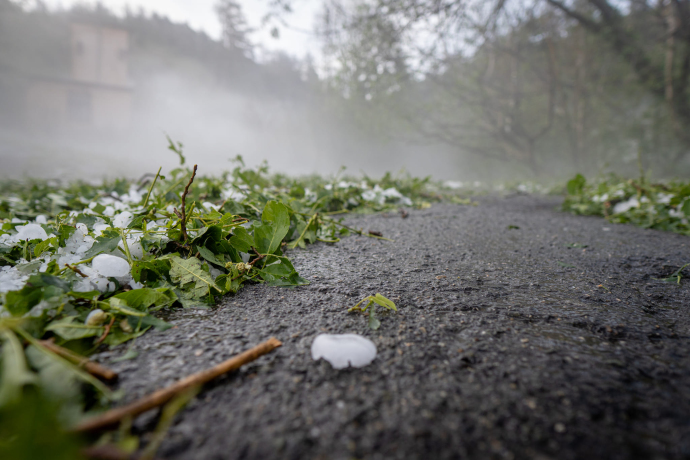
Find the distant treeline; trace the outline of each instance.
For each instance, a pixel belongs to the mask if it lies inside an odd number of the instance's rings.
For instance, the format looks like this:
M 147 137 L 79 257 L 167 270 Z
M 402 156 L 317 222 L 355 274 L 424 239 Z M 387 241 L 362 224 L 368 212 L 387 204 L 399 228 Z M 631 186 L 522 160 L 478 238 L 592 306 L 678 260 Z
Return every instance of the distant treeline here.
M 690 6 L 689 0 L 609 0 L 494 0 L 490 1 L 414 0 L 364 0 L 352 2 L 332 1 L 325 11 L 321 31 L 333 66 L 329 81 L 347 95 L 354 105 L 375 109 L 376 120 L 396 121 L 399 130 L 421 140 L 444 143 L 462 152 L 498 164 L 518 165 L 537 174 L 567 168 L 593 173 L 605 167 L 637 169 L 638 163 L 660 175 L 686 174 L 690 169 Z M 385 117 L 382 113 L 395 113 L 396 117 Z

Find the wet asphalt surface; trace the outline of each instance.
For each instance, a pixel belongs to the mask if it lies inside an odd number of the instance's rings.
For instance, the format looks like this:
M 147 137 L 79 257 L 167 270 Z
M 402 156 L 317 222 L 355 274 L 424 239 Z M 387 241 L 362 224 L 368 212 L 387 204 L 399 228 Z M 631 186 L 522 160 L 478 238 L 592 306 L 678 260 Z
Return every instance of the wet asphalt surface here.
M 312 283 L 299 289 L 251 285 L 209 310 L 177 310 L 166 317 L 177 327 L 165 332 L 150 332 L 135 342 L 138 358 L 117 363 L 110 361 L 126 352 L 127 344 L 98 358 L 120 373 L 120 387 L 127 391 L 126 402 L 217 363 L 274 335 L 284 342 L 283 347 L 208 386 L 178 416 L 158 454 L 165 459 L 443 459 L 447 458 L 504 459 L 671 459 L 690 458 L 690 419 L 689 278 L 678 285 L 659 281 L 690 260 L 690 238 L 631 226 L 609 224 L 601 218 L 572 216 L 557 211 L 558 198 L 515 196 L 506 198 L 483 198 L 479 206 L 438 205 L 411 212 L 406 220 L 397 215 L 352 216 L 347 222 L 363 229 L 379 231 L 395 243 L 354 236 L 333 245 L 321 243 L 291 253 L 297 270 Z M 379 355 L 369 367 L 336 371 L 327 362 L 311 360 L 310 343 L 320 333 L 360 333 L 376 343 Z M 366 317 L 346 311 L 360 299 L 378 291 L 397 302 L 400 313 L 382 315 L 379 331 L 368 330 Z M 156 424 L 155 412 L 140 417 L 133 427 L 144 434 Z

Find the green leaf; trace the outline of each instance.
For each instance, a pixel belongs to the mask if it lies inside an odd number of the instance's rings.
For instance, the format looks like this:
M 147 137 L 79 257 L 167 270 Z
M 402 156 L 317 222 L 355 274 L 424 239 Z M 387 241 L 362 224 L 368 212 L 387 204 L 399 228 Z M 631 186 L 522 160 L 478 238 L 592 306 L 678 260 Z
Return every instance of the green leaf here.
M 240 277 L 237 269 L 233 268 L 230 273 L 226 275 L 222 275 L 217 278 L 216 282 L 219 286 L 223 287 L 223 293 L 229 293 L 227 292 L 235 293 L 239 290 L 244 279 L 244 277 Z
M 28 274 L 38 271 L 38 270 L 43 263 L 43 261 L 41 260 L 34 260 L 34 261 L 22 264 L 16 266 L 16 269 L 23 273 Z
M 686 216 L 690 216 L 690 199 L 686 199 L 680 209 L 683 213 Z
M 77 224 L 81 223 L 84 224 L 92 231 L 93 227 L 97 221 L 97 217 L 92 215 L 80 214 L 77 217 L 76 222 Z
M 381 306 L 390 310 L 397 311 L 396 304 L 379 293 L 378 292 L 375 296 L 371 297 L 370 296 L 371 300 Z
M 121 239 L 121 235 L 117 231 L 110 229 L 106 229 L 101 236 L 97 237 L 92 247 L 85 253 L 84 258 L 87 259 L 92 257 L 101 253 L 109 253 L 117 248 Z
M 275 201 L 271 201 L 266 204 L 262 214 L 262 220 L 263 224 L 255 229 L 254 234 L 254 238 L 257 244 L 258 251 L 262 254 L 273 254 L 280 246 L 283 239 L 287 234 L 289 229 L 290 223 L 288 208 L 284 205 Z
M 252 247 L 256 246 L 256 243 L 254 239 L 244 227 L 237 227 L 233 229 L 233 235 L 229 241 L 232 246 L 239 252 L 248 253 Z
M 209 241 L 217 241 L 221 240 L 222 236 L 222 227 L 215 225 L 205 227 L 198 231 L 197 236 L 191 240 L 191 244 L 198 246 L 206 246 Z
M 59 245 L 63 248 L 67 239 L 75 232 L 76 228 L 73 226 L 61 224 L 58 231 Z
M 203 246 L 197 246 L 196 248 L 201 256 L 206 260 L 217 265 L 222 267 L 225 266 L 225 263 L 217 259 L 217 258 L 210 250 Z
M 125 315 L 129 316 L 142 317 L 146 316 L 146 313 L 138 310 L 128 305 L 126 301 L 120 298 L 114 297 L 110 297 L 109 302 L 110 308 L 115 310 Z
M 180 163 L 180 165 L 184 165 L 186 160 L 183 154 L 183 144 L 179 142 L 175 143 L 167 134 L 165 138 L 169 141 L 168 149 L 178 155 Z
M 157 307 L 163 307 L 171 305 L 177 300 L 177 297 L 171 290 L 163 288 L 156 289 L 148 288 L 143 288 L 117 294 L 112 298 L 117 298 L 122 300 L 129 306 L 138 310 L 146 311 L 149 308 L 155 305 Z
M 150 329 L 150 326 L 137 331 L 131 333 L 125 332 L 118 328 L 110 332 L 106 338 L 103 343 L 108 344 L 111 348 L 133 339 L 137 338 L 141 336 Z
M 580 194 L 583 190 L 586 184 L 586 180 L 583 175 L 578 174 L 567 183 L 567 190 L 569 195 L 576 195 Z
M 69 283 L 62 279 L 57 276 L 50 275 L 45 273 L 40 273 L 32 275 L 27 282 L 32 286 L 37 287 L 46 287 L 50 286 L 55 287 L 64 292 L 68 292 L 70 289 Z
M 133 262 L 131 271 L 133 279 L 137 282 L 142 283 L 152 283 L 166 278 L 170 270 L 170 263 L 169 258 L 160 258 L 155 260 L 141 261 L 135 261 Z
M 285 264 L 281 263 L 275 263 L 264 267 L 260 272 L 265 273 L 275 276 L 287 276 L 294 272 L 294 268 Z
M 183 259 L 179 257 L 171 257 L 171 266 L 170 275 L 173 281 L 181 286 L 183 290 L 187 290 L 197 299 L 210 295 L 222 293 L 220 288 L 216 285 L 212 276 L 207 272 L 202 269 L 201 261 L 195 258 Z
M 146 327 L 153 326 L 156 330 L 160 331 L 164 331 L 169 329 L 173 327 L 173 325 L 161 319 L 155 317 L 151 315 L 147 315 L 141 319 L 140 326 Z
M 64 361 L 51 352 L 46 352 L 46 349 L 40 350 L 36 345 L 31 345 L 26 348 L 26 357 L 32 368 L 37 370 L 41 388 L 46 393 L 52 397 L 61 400 L 65 400 L 69 398 L 78 400 L 80 397 L 80 386 L 73 371 L 66 366 Z
M 58 237 L 54 237 L 45 240 L 35 246 L 34 251 L 34 256 L 39 257 L 51 246 L 58 247 Z
M 2 357 L 0 379 L 0 408 L 8 404 L 18 401 L 21 397 L 22 391 L 24 386 L 36 382 L 36 375 L 30 372 L 25 359 L 23 347 L 14 333 L 8 330 L 0 332 L 3 343 L 1 357 Z
M 101 292 L 97 290 L 92 291 L 82 292 L 77 292 L 71 291 L 67 293 L 70 296 L 76 299 L 80 299 L 91 300 L 98 298 L 101 294 Z
M 10 291 L 5 294 L 5 309 L 10 312 L 13 316 L 21 316 L 25 314 L 41 301 L 44 293 L 42 287 L 34 287 L 28 285 L 18 291 Z
M 310 285 L 309 281 L 299 276 L 297 272 L 293 272 L 293 273 L 286 277 L 276 279 L 268 282 L 267 284 L 273 286 L 297 286 Z
M 101 327 L 88 326 L 79 322 L 75 322 L 78 318 L 75 316 L 69 316 L 64 318 L 54 321 L 46 327 L 46 331 L 51 331 L 62 338 L 67 341 L 103 335 L 102 334 L 105 328 Z
M 371 308 L 369 312 L 369 319 L 368 324 L 371 330 L 377 330 L 379 329 L 381 324 L 379 320 L 376 317 L 374 308 Z

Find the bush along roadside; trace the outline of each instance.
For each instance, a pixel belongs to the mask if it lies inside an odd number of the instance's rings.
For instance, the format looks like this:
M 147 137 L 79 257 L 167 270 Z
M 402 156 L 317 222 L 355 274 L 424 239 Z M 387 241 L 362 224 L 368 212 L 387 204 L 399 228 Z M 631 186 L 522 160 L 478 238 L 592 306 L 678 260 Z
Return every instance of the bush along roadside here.
M 343 224 L 342 213 L 393 211 L 408 215 L 401 207 L 426 207 L 442 198 L 429 180 L 385 175 L 381 180 L 313 177 L 294 179 L 279 175 L 269 175 L 267 167 L 247 168 L 238 156 L 235 169 L 218 177 L 197 176 L 197 167 L 175 169 L 165 177 L 158 172 L 136 181 L 118 180 L 95 186 L 82 182 L 62 186 L 51 182 L 14 183 L 9 181 L 0 185 L 0 412 L 9 413 L 30 401 L 58 400 L 62 403 L 54 405 L 55 419 L 69 427 L 84 417 L 84 411 L 106 406 L 119 396 L 81 367 L 69 352 L 86 355 L 104 347 L 113 347 L 133 339 L 153 328 L 163 331 L 171 326 L 155 315 L 162 309 L 212 306 L 220 296 L 237 292 L 245 283 L 264 283 L 274 286 L 299 286 L 307 283 L 295 269 L 284 251 L 319 241 L 333 244 L 350 233 L 383 238 Z M 184 165 L 181 145 L 170 143 L 170 149 L 178 153 Z M 0 445 L 4 432 L 0 425 Z
M 609 175 L 595 181 L 587 181 L 580 173 L 567 183 L 567 194 L 562 206 L 564 211 L 582 215 L 596 215 L 604 217 L 612 223 L 628 223 L 643 227 L 690 235 L 690 226 L 687 219 L 690 214 L 690 181 L 672 181 L 665 183 L 652 183 L 643 176 L 638 179 L 625 179 L 615 175 Z

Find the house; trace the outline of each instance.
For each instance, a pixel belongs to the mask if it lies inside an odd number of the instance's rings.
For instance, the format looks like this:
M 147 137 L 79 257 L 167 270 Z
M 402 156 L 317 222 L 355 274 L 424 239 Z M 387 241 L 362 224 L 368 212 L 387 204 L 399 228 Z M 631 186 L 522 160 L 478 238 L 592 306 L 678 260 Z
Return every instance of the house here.
M 114 28 L 88 24 L 71 24 L 71 71 L 68 77 L 33 75 L 26 77 L 26 86 L 24 116 L 25 123 L 31 128 L 53 131 L 91 130 L 99 132 L 118 131 L 126 130 L 130 125 L 132 109 L 132 87 L 128 75 L 128 57 L 129 39 L 127 31 Z

